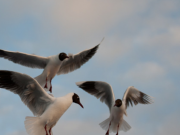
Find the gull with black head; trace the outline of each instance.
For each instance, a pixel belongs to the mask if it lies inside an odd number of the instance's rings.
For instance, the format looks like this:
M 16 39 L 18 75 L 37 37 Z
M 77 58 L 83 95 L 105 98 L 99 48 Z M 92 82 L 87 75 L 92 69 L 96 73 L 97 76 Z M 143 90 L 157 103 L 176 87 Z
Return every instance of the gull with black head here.
M 118 135 L 118 131 L 122 130 L 122 131 L 126 132 L 127 131 L 131 128 L 129 124 L 123 119 L 123 115 L 125 115 L 127 116 L 126 110 L 130 103 L 132 107 L 134 102 L 135 105 L 139 104 L 137 103 L 145 104 L 149 104 L 153 103 L 152 97 L 151 97 L 140 91 L 135 88 L 136 87 L 131 86 L 127 88 L 122 99 L 117 99 L 115 100 L 114 94 L 111 85 L 105 82 L 97 81 L 87 81 L 83 82 L 78 82 L 76 83 L 77 85 L 78 86 L 90 94 L 96 96 L 94 97 L 100 98 L 100 101 L 105 103 L 109 108 L 110 114 L 109 118 L 100 123 L 100 125 L 103 129 L 107 131 L 105 135 L 109 135 L 109 132 L 117 132 L 117 134 L 115 135 Z
M 74 55 L 72 54 L 67 55 L 67 54 L 63 52 L 57 55 L 55 55 L 47 57 L 43 57 L 35 55 L 32 55 L 24 53 L 18 52 L 8 51 L 0 49 L 0 57 L 2 57 L 11 61 L 15 63 L 21 64 L 21 65 L 29 67 L 34 68 L 44 69 L 42 73 L 38 76 L 34 78 L 39 82 L 39 83 L 41 86 L 45 88 L 45 90 L 49 90 L 52 94 L 52 86 L 51 82 L 55 75 L 66 74 L 75 70 L 79 68 L 90 59 L 93 57 L 97 50 L 100 44 L 99 44 L 94 47 L 90 49 L 85 50 L 79 53 Z
M 60 118 L 66 111 L 71 105 L 73 103 L 79 104 L 82 108 L 83 108 L 82 104 L 81 104 L 79 96 L 75 93 L 70 93 L 62 97 L 60 97 L 56 98 L 51 95 L 53 94 L 48 94 L 40 85 L 36 80 L 25 74 L 23 74 L 16 72 L 10 71 L 0 70 L 0 88 L 3 88 L 8 90 L 14 93 L 19 95 L 22 101 L 33 113 L 36 117 L 31 117 L 27 116 L 25 122 L 25 126 L 26 130 L 29 135 L 52 135 L 52 129 Z

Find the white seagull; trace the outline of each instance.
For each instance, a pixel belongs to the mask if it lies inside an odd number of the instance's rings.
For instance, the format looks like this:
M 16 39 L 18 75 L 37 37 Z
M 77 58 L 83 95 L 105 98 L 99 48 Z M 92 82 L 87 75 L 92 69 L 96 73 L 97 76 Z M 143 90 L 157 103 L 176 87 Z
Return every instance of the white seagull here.
M 126 110 L 130 103 L 132 107 L 134 105 L 132 104 L 133 102 L 136 106 L 138 103 L 145 104 L 149 104 L 153 103 L 152 97 L 149 96 L 133 87 L 133 86 L 128 87 L 123 96 L 122 100 L 120 99 L 115 100 L 114 94 L 111 85 L 105 82 L 97 81 L 87 81 L 83 82 L 77 82 L 76 84 L 81 88 L 90 94 L 96 96 L 94 97 L 100 98 L 100 101 L 105 103 L 109 108 L 110 114 L 109 118 L 100 123 L 100 125 L 103 129 L 107 131 L 105 135 L 109 135 L 109 132 L 117 132 L 117 134 L 115 135 L 118 135 L 118 131 L 122 130 L 123 131 L 125 132 L 129 130 L 131 127 L 123 118 L 123 114 L 125 114 L 127 116 Z
M 0 88 L 4 88 L 11 91 L 12 92 L 19 95 L 24 104 L 28 106 L 28 107 L 33 113 L 33 114 L 38 117 L 26 117 L 25 123 L 25 127 L 28 134 L 31 135 L 52 135 L 52 131 L 51 129 L 55 126 L 57 122 L 60 118 L 71 105 L 73 102 L 78 104 L 83 108 L 82 104 L 80 103 L 80 99 L 78 95 L 74 93 L 70 93 L 62 97 L 60 97 L 56 98 L 51 95 L 50 95 L 41 87 L 37 81 L 29 76 L 28 75 L 10 71 L 0 70 Z
M 44 69 L 42 73 L 38 76 L 34 78 L 39 82 L 39 83 L 41 86 L 45 88 L 45 90 L 49 90 L 52 94 L 52 87 L 51 82 L 55 75 L 66 74 L 75 70 L 79 68 L 91 58 L 96 52 L 100 44 L 99 44 L 94 47 L 90 49 L 86 50 L 74 55 L 70 54 L 67 57 L 66 53 L 60 53 L 60 54 L 47 57 L 43 57 L 35 55 L 26 54 L 26 53 L 17 52 L 2 50 L 0 48 L 0 57 L 2 57 L 11 61 L 15 63 L 21 64 L 21 65 L 33 68 L 37 68 Z

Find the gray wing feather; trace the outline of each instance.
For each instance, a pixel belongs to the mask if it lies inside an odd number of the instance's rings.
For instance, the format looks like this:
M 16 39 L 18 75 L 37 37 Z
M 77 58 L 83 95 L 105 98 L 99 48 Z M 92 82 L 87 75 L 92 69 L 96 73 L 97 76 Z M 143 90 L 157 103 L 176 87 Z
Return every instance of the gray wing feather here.
M 46 66 L 49 60 L 49 58 L 47 57 L 42 57 L 35 55 L 26 54 L 26 53 L 15 52 L 2 50 L 0 48 L 0 57 L 2 57 L 11 61 L 15 63 L 21 64 L 21 65 L 33 68 L 37 68 L 44 69 Z
M 81 52 L 75 55 L 69 54 L 69 58 L 64 60 L 58 72 L 57 73 L 58 75 L 62 74 L 66 74 L 75 70 L 79 68 L 90 59 L 91 59 L 96 52 L 100 44 L 96 45 L 96 46 L 92 48 Z
M 153 101 L 152 97 L 140 91 L 132 86 L 128 87 L 124 94 L 123 99 L 124 104 L 125 102 L 126 110 L 127 108 L 131 103 L 131 106 L 133 106 L 133 102 L 135 106 L 136 105 L 139 103 L 144 104 L 149 104 L 153 103 Z
M 28 106 L 28 108 L 32 111 L 35 116 L 40 116 L 46 109 L 54 100 L 54 98 L 46 93 L 36 80 L 27 75 L 15 72 L 10 71 L 0 70 L 0 88 L 3 88 L 8 90 L 14 93 L 19 95 L 24 104 Z
M 75 84 L 90 94 L 95 96 L 95 97 L 99 99 L 99 97 L 101 102 L 105 102 L 105 104 L 109 107 L 109 111 L 111 111 L 111 107 L 112 107 L 115 101 L 114 93 L 113 92 L 112 88 L 108 83 L 99 81 L 87 81 L 83 82 L 78 82 Z

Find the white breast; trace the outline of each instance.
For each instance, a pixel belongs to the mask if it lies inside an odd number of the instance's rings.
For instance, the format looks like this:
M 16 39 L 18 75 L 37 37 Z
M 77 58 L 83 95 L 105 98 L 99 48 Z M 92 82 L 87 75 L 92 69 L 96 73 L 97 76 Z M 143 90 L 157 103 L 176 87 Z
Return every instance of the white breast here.
M 70 106 L 72 103 L 72 99 L 70 100 L 64 97 L 59 97 L 61 98 L 57 98 L 54 103 L 50 105 L 47 109 L 41 116 L 41 117 L 45 123 L 49 126 L 51 126 L 55 124 L 65 112 Z
M 124 111 L 124 107 L 122 106 L 120 107 L 112 107 L 110 116 L 113 120 L 114 122 L 118 123 L 123 117 Z
M 57 73 L 58 72 L 60 67 L 62 63 L 62 60 L 61 62 L 56 54 L 55 56 L 53 56 L 51 57 L 49 62 L 45 69 L 44 69 L 43 73 L 46 74 L 46 75 L 48 79 L 52 79 Z

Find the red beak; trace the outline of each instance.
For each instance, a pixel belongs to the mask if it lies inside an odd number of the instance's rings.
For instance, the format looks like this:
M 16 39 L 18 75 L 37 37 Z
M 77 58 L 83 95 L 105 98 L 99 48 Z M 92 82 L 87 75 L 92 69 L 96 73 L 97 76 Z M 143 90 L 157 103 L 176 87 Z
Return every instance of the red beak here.
M 69 58 L 67 55 L 66 58 Z
M 79 102 L 78 104 L 83 108 L 84 108 L 82 104 Z

